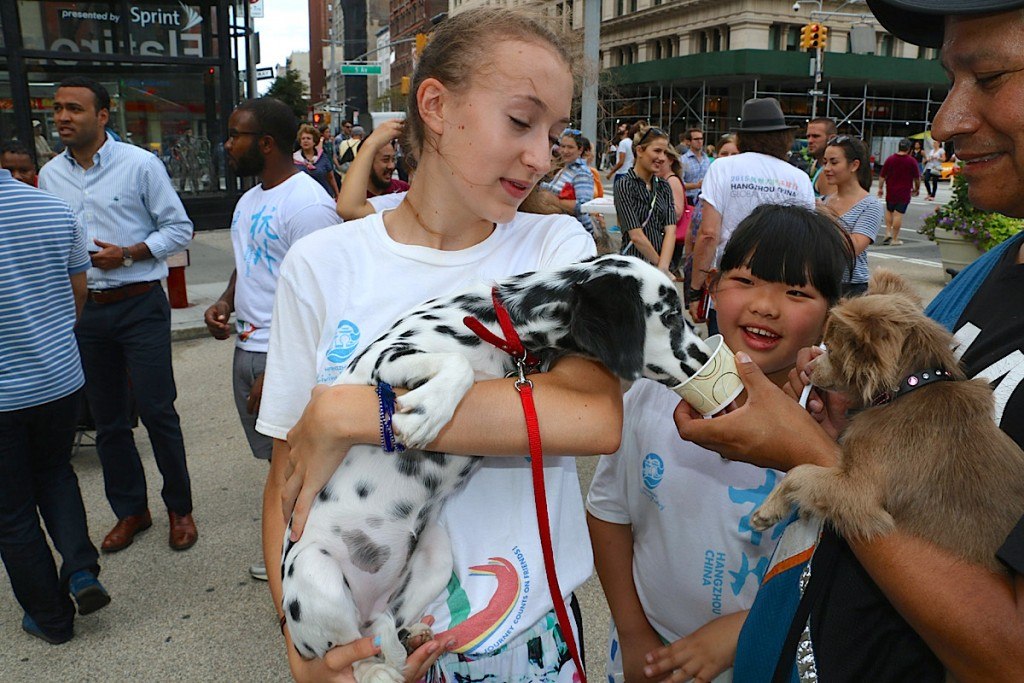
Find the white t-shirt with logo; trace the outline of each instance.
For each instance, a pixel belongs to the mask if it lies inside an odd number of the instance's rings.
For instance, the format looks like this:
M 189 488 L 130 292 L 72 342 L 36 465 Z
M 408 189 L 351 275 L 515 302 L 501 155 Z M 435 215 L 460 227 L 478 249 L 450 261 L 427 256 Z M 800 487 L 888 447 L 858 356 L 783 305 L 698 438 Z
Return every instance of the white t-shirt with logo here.
M 717 159 L 709 167 L 702 184 L 701 201 L 712 205 L 722 216 L 721 234 L 714 262 L 716 268 L 720 261 L 726 244 L 740 222 L 762 204 L 782 204 L 799 205 L 813 210 L 815 206 L 814 190 L 808 175 L 803 171 L 783 161 L 768 155 L 752 152 L 748 152 Z
M 399 243 L 389 238 L 380 213 L 346 223 L 343 230 L 324 230 L 303 240 L 287 254 L 278 285 L 269 355 L 257 431 L 282 440 L 301 415 L 314 384 L 333 382 L 357 354 L 405 314 L 430 298 L 457 293 L 477 283 L 490 283 L 516 274 L 578 262 L 595 254 L 594 240 L 570 216 L 547 216 L 519 213 L 510 223 L 498 225 L 489 238 L 465 250 L 445 251 Z M 436 617 L 435 633 L 456 626 L 464 631 L 458 641 L 472 643 L 470 652 L 480 654 L 502 647 L 531 627 L 552 609 L 539 541 L 529 461 L 524 457 L 488 457 L 466 487 L 448 501 L 440 519 L 451 535 L 455 563 L 452 581 L 426 612 Z M 591 575 L 592 560 L 575 462 L 573 457 L 546 457 L 545 476 L 559 582 L 567 596 Z
M 273 303 L 282 261 L 289 250 L 301 237 L 326 227 L 341 223 L 331 199 L 317 182 L 306 173 L 296 173 L 270 190 L 264 190 L 262 184 L 253 187 L 242 196 L 236 205 L 231 224 L 231 234 L 235 257 L 236 277 L 234 305 L 236 315 L 237 347 L 247 351 L 266 352 L 269 345 Z
M 715 618 L 750 608 L 782 528 L 757 533 L 749 527 L 750 517 L 782 476 L 779 472 L 729 460 L 679 437 L 672 415 L 680 400 L 669 388 L 643 378 L 635 383 L 624 397 L 624 428 L 620 449 L 615 454 L 601 457 L 586 501 L 588 512 L 600 520 L 633 527 L 633 577 L 643 609 L 653 628 L 669 643 L 689 634 Z M 610 667 L 622 667 L 616 648 L 609 650 Z

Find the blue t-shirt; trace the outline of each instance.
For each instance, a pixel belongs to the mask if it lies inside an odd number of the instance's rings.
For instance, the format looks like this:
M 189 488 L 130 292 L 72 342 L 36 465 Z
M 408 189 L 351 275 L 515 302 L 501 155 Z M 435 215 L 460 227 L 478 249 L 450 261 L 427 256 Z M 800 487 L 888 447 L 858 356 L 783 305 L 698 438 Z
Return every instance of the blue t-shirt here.
M 9 171 L 0 169 L 0 411 L 12 411 L 44 404 L 69 395 L 83 386 L 84 378 L 74 333 L 75 307 L 69 276 L 86 271 L 90 264 L 84 233 L 69 206 L 54 196 L 13 179 Z

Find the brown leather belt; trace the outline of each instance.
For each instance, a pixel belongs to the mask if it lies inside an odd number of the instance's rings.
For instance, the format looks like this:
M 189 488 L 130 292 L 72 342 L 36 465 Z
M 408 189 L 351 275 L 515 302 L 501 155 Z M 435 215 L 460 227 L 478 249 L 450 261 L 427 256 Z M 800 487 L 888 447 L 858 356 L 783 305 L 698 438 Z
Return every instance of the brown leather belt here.
M 141 295 L 160 285 L 159 281 L 151 281 L 149 282 L 135 283 L 115 288 L 100 290 L 88 290 L 87 301 L 98 304 L 107 304 L 119 302 L 123 300 Z

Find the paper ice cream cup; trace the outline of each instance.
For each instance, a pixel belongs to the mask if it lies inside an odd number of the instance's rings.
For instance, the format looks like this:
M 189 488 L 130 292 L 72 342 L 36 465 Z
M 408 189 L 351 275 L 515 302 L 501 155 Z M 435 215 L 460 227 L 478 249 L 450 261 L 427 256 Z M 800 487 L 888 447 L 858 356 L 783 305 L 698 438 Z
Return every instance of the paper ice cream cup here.
M 720 412 L 740 395 L 744 388 L 738 373 L 734 354 L 725 343 L 721 335 L 713 335 L 704 342 L 713 351 L 708 361 L 690 378 L 673 388 L 682 399 L 703 415 L 709 416 Z

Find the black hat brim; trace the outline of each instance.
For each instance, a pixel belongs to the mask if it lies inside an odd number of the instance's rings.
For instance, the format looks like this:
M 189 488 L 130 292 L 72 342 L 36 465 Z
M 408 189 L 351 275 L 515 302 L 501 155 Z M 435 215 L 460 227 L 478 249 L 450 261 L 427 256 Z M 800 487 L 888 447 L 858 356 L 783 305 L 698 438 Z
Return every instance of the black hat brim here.
M 1024 7 L 1024 0 L 866 0 L 871 11 L 885 29 L 901 40 L 924 47 L 941 48 L 943 43 L 945 20 L 949 15 L 966 15 L 996 13 Z

